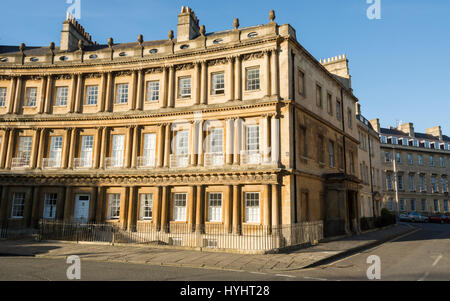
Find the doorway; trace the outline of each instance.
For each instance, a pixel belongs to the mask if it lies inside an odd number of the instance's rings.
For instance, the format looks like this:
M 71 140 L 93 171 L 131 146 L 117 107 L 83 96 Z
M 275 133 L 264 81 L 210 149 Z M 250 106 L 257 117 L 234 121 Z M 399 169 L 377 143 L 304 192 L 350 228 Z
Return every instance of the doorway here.
M 77 194 L 75 200 L 75 205 L 74 220 L 77 222 L 83 223 L 84 222 L 88 222 L 89 215 L 90 195 L 88 194 Z

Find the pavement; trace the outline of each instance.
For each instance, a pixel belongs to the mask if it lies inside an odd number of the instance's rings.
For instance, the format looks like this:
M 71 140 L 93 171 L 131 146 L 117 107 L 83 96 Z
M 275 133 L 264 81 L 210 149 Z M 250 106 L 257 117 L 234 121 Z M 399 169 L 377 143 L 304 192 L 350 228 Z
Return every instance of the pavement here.
M 419 229 L 409 224 L 400 223 L 380 230 L 366 232 L 360 235 L 331 240 L 308 248 L 288 251 L 281 253 L 256 255 L 189 250 L 185 250 L 144 246 L 134 246 L 85 243 L 23 240 L 8 240 L 0 241 L 0 256 L 27 256 L 39 258 L 64 259 L 71 255 L 78 255 L 82 261 L 118 262 L 123 263 L 146 264 L 157 266 L 165 266 L 199 268 L 234 271 L 271 272 L 293 271 L 312 267 L 328 263 L 380 244 L 418 230 Z

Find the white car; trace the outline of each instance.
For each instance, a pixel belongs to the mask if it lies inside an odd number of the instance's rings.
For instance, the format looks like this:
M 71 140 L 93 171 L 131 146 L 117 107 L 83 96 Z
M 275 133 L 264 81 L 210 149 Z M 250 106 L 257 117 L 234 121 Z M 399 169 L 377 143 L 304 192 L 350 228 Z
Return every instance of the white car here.
M 410 212 L 409 214 L 408 212 L 408 217 L 411 222 L 428 222 L 428 217 L 424 216 L 421 214 L 417 212 Z

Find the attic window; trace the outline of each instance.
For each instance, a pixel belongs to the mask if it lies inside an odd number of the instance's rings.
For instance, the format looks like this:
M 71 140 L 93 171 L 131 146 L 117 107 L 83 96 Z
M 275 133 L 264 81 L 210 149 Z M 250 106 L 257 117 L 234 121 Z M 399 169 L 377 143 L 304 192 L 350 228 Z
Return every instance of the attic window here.
M 8 62 L 8 58 L 4 57 L 6 58 L 0 58 L 0 62 Z
M 39 59 L 35 57 L 33 57 L 29 59 L 31 60 L 29 61 L 33 62 L 37 62 Z
M 127 54 L 126 52 L 122 52 L 118 54 L 120 55 L 119 56 L 123 57 L 128 55 Z
M 183 45 L 182 46 L 181 44 L 180 49 L 185 49 L 189 48 L 189 45 L 185 44 Z
M 68 57 L 66 56 L 63 56 L 59 57 L 59 60 L 63 61 L 67 61 L 68 59 Z
M 219 38 L 217 40 L 216 38 L 213 42 L 213 44 L 219 44 L 223 42 L 223 39 Z
M 95 59 L 99 57 L 95 54 L 92 54 L 88 57 L 91 59 Z
M 155 54 L 159 51 L 156 49 L 151 49 L 149 52 L 149 53 L 154 54 Z
M 247 35 L 250 39 L 251 38 L 255 37 L 259 34 L 257 32 L 252 32 Z

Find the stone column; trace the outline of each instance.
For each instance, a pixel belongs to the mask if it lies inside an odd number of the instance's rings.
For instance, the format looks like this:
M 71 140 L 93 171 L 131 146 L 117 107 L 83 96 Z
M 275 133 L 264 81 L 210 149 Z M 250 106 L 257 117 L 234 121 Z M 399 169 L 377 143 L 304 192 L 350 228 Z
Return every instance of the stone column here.
M 228 89 L 229 101 L 233 101 L 235 99 L 234 86 L 234 58 L 232 57 L 227 57 L 227 61 L 228 63 L 227 67 Z
M 71 92 L 69 104 L 69 112 L 72 113 L 76 111 L 76 107 L 77 91 L 77 78 L 78 76 L 76 74 L 72 74 L 71 87 Z
M 9 133 L 8 146 L 7 150 L 7 154 L 5 164 L 5 169 L 10 169 L 11 167 L 12 162 L 12 158 L 14 154 L 15 150 L 16 131 L 15 129 L 11 129 Z
M 190 136 L 191 134 L 190 145 L 190 150 L 191 148 L 190 157 L 190 161 L 189 161 L 191 166 L 195 166 L 197 165 L 198 151 L 198 142 L 197 140 L 198 136 L 198 132 L 197 128 L 198 126 L 198 122 L 194 121 L 191 123 Z
M 271 94 L 272 96 L 271 89 L 271 77 L 270 58 L 270 51 L 264 51 L 265 67 L 265 79 L 266 79 L 265 83 L 266 97 L 269 97 Z
M 72 192 L 72 187 L 68 186 L 67 185 L 66 190 L 64 206 L 64 222 L 67 222 L 65 223 L 71 222 L 73 214 L 73 210 L 72 206 L 73 200 Z
M 92 163 L 92 168 L 96 168 L 95 169 L 99 168 L 100 162 L 100 155 L 101 149 L 100 151 L 101 145 L 102 133 L 103 129 L 101 127 L 97 129 L 97 132 L 94 139 L 94 157 Z
M 197 191 L 196 198 L 197 196 L 196 205 L 196 217 L 195 222 L 196 220 L 196 232 L 201 233 L 203 233 L 204 229 L 204 186 L 202 185 L 198 185 L 197 187 Z
M 278 164 L 280 160 L 280 127 L 279 120 L 276 116 L 272 116 L 271 121 L 271 158 L 272 164 Z
M 21 111 L 20 110 L 22 103 L 22 98 L 23 80 L 21 76 L 19 76 L 17 80 L 17 84 L 14 102 L 14 109 L 13 113 L 16 114 L 17 114 Z
M 39 141 L 40 143 L 39 139 L 41 130 L 39 129 L 35 129 L 33 134 L 32 143 L 32 148 L 30 156 L 31 158 L 31 163 L 30 167 L 31 169 L 35 169 L 36 167 L 38 157 L 39 147 L 40 146 Z
M 125 191 L 125 195 L 121 198 L 120 210 L 119 217 L 119 224 L 121 228 L 121 229 L 125 230 L 127 229 L 128 221 L 129 200 L 130 194 L 130 187 L 123 187 Z
M 46 113 L 50 113 L 53 105 L 53 78 L 50 74 L 47 79 L 46 98 L 46 100 L 44 108 L 44 112 Z
M 207 102 L 208 88 L 207 63 L 206 61 L 202 61 L 201 64 L 201 96 L 200 103 L 202 104 L 206 104 Z
M 107 81 L 106 93 L 104 107 L 103 111 L 107 112 L 111 112 L 112 111 L 113 101 L 114 103 L 113 97 L 114 93 L 113 92 L 113 76 L 112 72 L 108 72 Z
M 165 125 L 161 124 L 163 125 L 159 125 L 158 134 L 158 145 L 157 162 L 156 167 L 160 168 L 163 167 L 164 163 L 164 146 L 165 138 L 164 140 L 165 130 Z
M 196 105 L 200 104 L 200 96 L 201 80 L 200 73 L 201 63 L 199 62 L 195 62 L 194 65 L 194 89 L 193 93 L 194 103 Z
M 133 135 L 134 137 L 133 132 L 134 132 L 136 127 L 134 126 L 128 126 L 126 140 L 125 159 L 124 169 L 125 168 L 130 168 L 132 159 Z
M 196 218 L 195 214 L 196 198 L 196 186 L 190 186 L 189 189 L 189 193 L 190 197 L 188 198 L 188 202 L 187 207 L 188 211 L 187 222 L 189 231 L 193 232 L 195 229 L 196 221 L 195 223 Z
M 159 231 L 161 228 L 161 216 L 162 196 L 162 189 L 161 187 L 157 187 L 158 189 L 157 197 L 154 203 L 153 208 L 153 215 L 152 222 L 156 230 Z
M 107 149 L 108 127 L 104 127 L 102 128 L 101 143 L 100 158 L 99 167 L 100 169 L 104 169 L 105 167 L 105 161 Z
M 78 74 L 77 79 L 76 98 L 74 110 L 75 113 L 77 113 L 81 112 L 81 108 L 83 100 L 83 74 Z
M 39 138 L 39 148 L 36 167 L 39 169 L 42 169 L 43 160 L 45 147 L 46 147 L 45 142 L 47 134 L 47 131 L 44 127 L 41 131 Z M 66 132 L 64 140 L 64 149 L 62 161 L 62 168 L 66 168 L 67 167 L 66 158 L 65 160 L 68 147 L 68 132 L 66 129 Z
M 263 225 L 268 228 L 271 224 L 271 214 L 272 216 L 271 207 L 271 196 L 270 191 L 271 185 L 266 184 L 265 186 L 264 184 L 264 211 L 263 209 L 264 213 Z
M 263 158 L 263 162 L 268 164 L 271 160 L 271 155 L 270 157 L 271 151 L 271 124 L 269 118 L 271 117 L 267 114 L 266 116 L 265 114 L 263 121 L 264 129 L 263 136 L 264 134 L 263 145 L 264 149 Z
M 136 229 L 137 215 L 137 197 L 136 199 L 137 191 L 137 187 L 133 186 L 129 187 L 129 191 L 128 210 L 128 214 L 127 227 L 129 231 L 135 231 Z
M 233 185 L 233 222 L 232 220 L 233 226 L 233 233 L 236 234 L 241 234 L 241 225 L 242 221 L 241 212 L 241 192 L 240 185 Z
M 9 143 L 8 138 L 9 140 L 9 135 L 10 129 L 6 128 L 4 129 L 3 130 L 3 137 L 1 142 L 0 159 L 0 169 L 1 169 L 5 168 L 6 156 L 7 150 Z
M 144 97 L 145 81 L 145 75 L 142 69 L 138 71 L 137 94 L 136 105 L 135 109 L 138 110 L 143 110 Z
M 228 184 L 227 189 L 227 198 L 225 202 L 224 203 L 224 214 L 225 216 L 224 225 L 227 230 L 228 233 L 232 233 L 232 218 L 233 210 L 232 211 L 233 204 L 233 186 Z
M 102 73 L 101 78 L 101 82 L 100 87 L 101 93 L 99 98 L 98 111 L 96 112 L 102 112 L 105 110 L 106 88 L 107 90 L 106 84 L 107 86 L 107 75 L 106 73 Z
M 14 111 L 14 106 L 15 92 L 17 85 L 17 77 L 13 77 L 11 78 L 10 89 L 10 93 L 8 103 L 8 108 L 7 112 L 8 114 L 12 114 Z
M 170 187 L 168 186 L 162 186 L 162 201 L 161 208 L 161 231 L 166 232 L 168 232 L 169 219 L 170 197 Z
M 170 162 L 171 144 L 171 135 L 172 133 L 170 124 L 166 124 L 165 129 L 165 133 L 164 152 L 164 167 L 168 167 L 170 166 Z
M 104 187 L 100 186 L 98 186 L 97 189 L 97 203 L 96 218 L 96 222 L 99 223 L 103 223 L 104 221 L 104 211 L 106 207 L 105 204 L 105 191 Z
M 134 127 L 133 136 L 132 148 L 131 157 L 131 168 L 136 168 L 137 166 L 137 161 L 139 146 L 139 133 L 140 129 L 139 126 L 135 126 L 137 127 Z
M 167 92 L 168 96 L 167 106 L 171 108 L 173 108 L 175 103 L 175 77 L 175 72 L 174 67 L 173 65 L 169 67 L 169 74 L 168 93 Z
M 1 190 L 2 190 L 1 194 L 0 211 L 0 222 L 7 220 L 7 214 L 9 199 L 8 197 L 9 187 L 8 185 L 3 185 Z
M 68 168 L 71 169 L 73 168 L 73 163 L 75 155 L 76 145 L 76 138 L 78 129 L 74 128 L 71 131 L 70 144 L 70 148 L 68 160 Z
M 44 76 L 42 76 L 40 90 L 40 98 L 38 106 L 38 114 L 42 114 L 44 112 L 45 108 L 45 99 L 46 92 L 47 78 Z
M 41 211 L 40 208 L 41 208 L 40 203 L 40 188 L 39 186 L 35 186 L 33 190 L 32 199 L 31 221 L 31 227 L 36 228 L 38 227 L 40 216 Z
M 203 127 L 204 123 L 202 119 L 200 122 L 199 120 L 198 131 L 198 147 L 197 152 L 198 150 L 198 157 L 197 164 L 198 166 L 202 166 L 204 165 L 204 161 L 203 142 L 204 142 Z
M 273 96 L 279 96 L 279 81 L 278 76 L 279 78 L 278 55 L 278 51 L 277 49 L 273 49 L 271 53 L 271 70 L 272 70 L 271 74 L 271 78 L 272 86 L 271 91 Z
M 233 130 L 234 124 L 234 120 L 230 118 L 226 120 L 226 156 L 225 160 L 227 165 L 231 165 L 233 162 L 233 153 L 234 129 Z
M 241 56 L 237 56 L 235 60 L 235 74 L 234 78 L 235 82 L 235 100 L 242 100 L 242 58 Z
M 167 71 L 167 67 L 163 67 L 162 70 L 162 82 L 160 92 L 161 92 L 160 99 L 160 106 L 163 108 L 167 107 L 167 98 L 168 86 Z
M 272 219 L 271 217 L 272 226 L 279 226 L 280 224 L 280 213 L 279 194 L 279 185 L 277 184 L 272 184 L 272 204 L 271 202 L 272 208 Z
M 138 76 L 138 70 L 133 70 L 132 73 L 132 78 L 130 88 L 130 100 L 129 102 L 130 110 L 135 110 L 136 108 L 137 98 Z
M 235 166 L 240 164 L 240 153 L 241 149 L 242 133 L 242 120 L 239 118 L 237 118 L 234 123 L 234 158 L 233 162 Z

